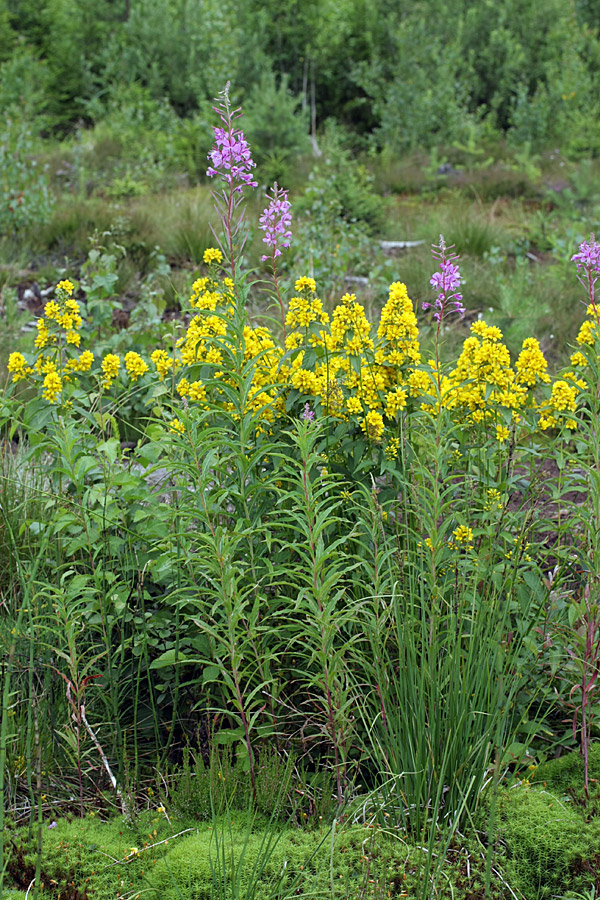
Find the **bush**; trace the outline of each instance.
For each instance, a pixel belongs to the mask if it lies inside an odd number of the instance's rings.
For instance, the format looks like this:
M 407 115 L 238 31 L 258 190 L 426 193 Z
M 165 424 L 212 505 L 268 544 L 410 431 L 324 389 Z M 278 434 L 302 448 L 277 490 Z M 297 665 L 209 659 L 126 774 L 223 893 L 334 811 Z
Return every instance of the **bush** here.
M 49 220 L 55 201 L 49 187 L 48 177 L 41 168 L 33 152 L 34 147 L 30 128 L 26 122 L 5 116 L 0 135 L 0 232 L 11 234 L 32 226 L 43 226 Z

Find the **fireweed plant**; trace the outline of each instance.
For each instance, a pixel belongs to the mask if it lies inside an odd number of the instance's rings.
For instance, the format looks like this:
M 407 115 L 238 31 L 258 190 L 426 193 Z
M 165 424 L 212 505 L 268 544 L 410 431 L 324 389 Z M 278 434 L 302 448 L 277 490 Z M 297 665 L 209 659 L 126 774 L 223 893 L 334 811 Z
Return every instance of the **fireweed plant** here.
M 5 591 L 0 628 L 6 655 L 0 747 L 0 784 L 15 783 L 13 797 L 36 794 L 32 782 L 22 785 L 20 762 L 34 741 L 28 694 L 34 689 L 47 794 L 66 782 L 81 805 L 104 777 L 106 797 L 131 810 L 149 766 L 176 757 L 184 745 L 232 747 L 256 806 L 271 750 L 298 759 L 288 808 L 303 824 L 351 817 L 355 799 L 365 815 L 421 849 L 422 859 L 414 895 L 425 898 L 441 875 L 445 851 L 463 822 L 479 823 L 494 851 L 493 817 L 485 823 L 486 785 L 519 772 L 532 760 L 566 739 L 557 702 L 581 684 L 583 750 L 588 751 L 598 640 L 578 651 L 568 610 L 581 596 L 595 617 L 600 566 L 599 329 L 594 290 L 599 271 L 597 243 L 582 244 L 574 262 L 591 295 L 570 367 L 552 379 L 537 339 L 528 338 L 513 361 L 498 327 L 476 320 L 456 361 L 443 362 L 441 322 L 463 309 L 457 260 L 442 238 L 434 249 L 435 359 L 423 357 L 414 306 L 402 281 L 392 283 L 377 323 L 371 323 L 355 294 L 346 293 L 328 314 L 312 277 L 300 274 L 288 299 L 277 281 L 276 260 L 291 238 L 288 194 L 275 186 L 260 222 L 281 308 L 283 332 L 252 322 L 247 314 L 248 278 L 241 270 L 244 192 L 255 186 L 251 153 L 225 90 L 216 108 L 223 125 L 216 128 L 209 175 L 217 179 L 218 247 L 207 249 L 185 311 L 185 324 L 145 358 L 136 348 L 98 358 L 85 346 L 86 312 L 72 280 L 62 280 L 39 318 L 32 353 L 12 352 L 0 407 L 3 428 L 19 436 L 20 469 L 41 469 L 40 514 L 25 513 L 11 544 L 18 574 Z M 119 429 L 133 396 L 148 412 L 135 447 L 122 446 Z M 546 501 L 543 462 L 557 459 L 563 473 L 551 507 Z M 74 685 L 85 683 L 85 721 L 74 721 L 64 676 Z M 592 505 L 573 509 L 566 492 L 575 482 Z M 1 475 L 15 488 L 18 472 Z M 14 523 L 16 507 L 1 513 Z

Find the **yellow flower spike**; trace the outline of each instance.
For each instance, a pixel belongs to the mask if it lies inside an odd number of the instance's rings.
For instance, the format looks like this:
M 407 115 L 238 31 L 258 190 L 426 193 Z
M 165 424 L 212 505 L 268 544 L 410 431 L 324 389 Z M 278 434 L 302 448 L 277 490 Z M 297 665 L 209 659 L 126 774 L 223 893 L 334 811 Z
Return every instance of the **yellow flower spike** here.
M 361 422 L 361 428 L 366 435 L 372 440 L 376 442 L 380 441 L 383 435 L 384 429 L 384 424 L 382 415 L 372 409 Z
M 582 324 L 576 339 L 577 343 L 583 345 L 588 345 L 593 346 L 597 335 L 597 331 L 596 322 L 586 319 Z
M 349 414 L 353 415 L 357 415 L 363 412 L 363 405 L 361 401 L 358 397 L 353 396 L 348 398 L 346 402 L 346 407 Z
M 124 358 L 125 368 L 131 379 L 134 384 L 137 380 L 148 372 L 148 365 L 139 354 L 133 351 L 129 351 Z
M 385 449 L 385 453 L 386 459 L 391 460 L 397 458 L 399 450 L 400 444 L 400 439 L 397 437 L 392 437 L 389 441 Z
M 583 367 L 587 366 L 587 360 L 585 356 L 582 352 L 578 351 L 571 355 L 570 360 L 570 364 L 574 367 Z
M 309 292 L 314 293 L 316 290 L 316 283 L 314 279 L 306 276 L 303 276 L 295 281 L 294 289 L 298 292 Z
M 90 351 L 83 351 L 80 355 L 77 361 L 77 371 L 83 373 L 89 371 L 94 361 L 94 354 Z
M 43 317 L 37 320 L 36 325 L 38 333 L 33 345 L 38 349 L 43 349 L 50 341 L 50 332 Z
M 185 425 L 177 418 L 173 418 L 169 423 L 169 433 L 176 433 L 183 434 L 185 431 Z
M 451 547 L 459 548 L 471 549 L 473 545 L 473 530 L 468 526 L 464 525 L 460 525 L 452 532 L 454 540 L 449 541 Z
M 62 381 L 59 375 L 55 371 L 51 371 L 44 377 L 42 395 L 48 402 L 53 404 L 57 401 L 58 397 L 62 390 Z
M 517 372 L 517 381 L 529 387 L 534 387 L 538 381 L 545 383 L 550 383 L 550 377 L 547 372 L 547 363 L 542 353 L 537 340 L 533 338 L 528 338 L 523 342 L 521 352 L 515 364 L 515 368 Z
M 120 359 L 118 355 L 110 353 L 102 359 L 101 367 L 104 378 L 103 383 L 103 388 L 110 388 L 112 382 L 119 372 L 120 364 Z
M 56 287 L 56 291 L 65 291 L 69 296 L 73 293 L 74 289 L 74 284 L 70 280 L 66 279 L 59 282 Z
M 577 385 L 568 385 L 567 381 L 559 380 L 553 384 L 550 401 L 550 405 L 552 409 L 559 412 L 564 411 L 569 411 L 574 412 L 576 408 L 576 399 L 578 392 Z
M 173 364 L 173 360 L 163 349 L 156 349 L 151 355 L 151 360 L 156 367 L 160 380 L 163 380 Z
M 203 256 L 203 260 L 205 264 L 209 265 L 214 262 L 221 264 L 223 258 L 223 254 L 219 249 L 213 248 L 209 248 L 204 251 Z
M 60 308 L 57 302 L 53 300 L 46 303 L 44 309 L 44 314 L 46 318 L 51 319 L 55 319 L 59 316 L 60 312 Z
M 8 372 L 12 374 L 13 384 L 25 379 L 29 375 L 33 373 L 33 368 L 27 365 L 25 358 L 20 352 L 14 352 L 10 354 L 7 366 Z
M 81 340 L 81 336 L 76 331 L 72 330 L 68 330 L 65 337 L 67 343 L 75 346 L 78 348 L 80 345 Z
M 405 408 L 407 403 L 407 393 L 402 387 L 397 387 L 393 392 L 389 392 L 386 396 L 385 414 L 389 419 L 393 419 L 399 410 Z

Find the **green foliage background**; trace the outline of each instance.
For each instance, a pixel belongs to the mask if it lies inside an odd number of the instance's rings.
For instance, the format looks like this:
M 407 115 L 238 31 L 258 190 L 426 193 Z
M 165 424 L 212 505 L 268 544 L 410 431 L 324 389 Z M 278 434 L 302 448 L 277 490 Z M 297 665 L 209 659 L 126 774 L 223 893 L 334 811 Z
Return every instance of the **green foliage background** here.
M 597 121 L 600 8 L 598 2 L 505 0 L 501 3 L 430 0 L 418 3 L 392 0 L 310 0 L 282 4 L 267 0 L 124 0 L 53 0 L 41 5 L 28 0 L 0 0 L 0 110 L 19 100 L 35 115 L 42 115 L 49 131 L 63 135 L 79 123 L 99 121 L 137 85 L 148 99 L 168 103 L 178 116 L 188 118 L 203 112 L 228 78 L 240 101 L 262 94 L 266 102 L 275 84 L 298 99 L 300 116 L 313 104 L 319 124 L 332 117 L 351 130 L 358 145 L 389 146 L 395 150 L 469 140 L 475 132 L 480 136 L 504 134 L 517 142 L 546 143 L 561 136 L 574 153 L 597 152 L 600 139 Z

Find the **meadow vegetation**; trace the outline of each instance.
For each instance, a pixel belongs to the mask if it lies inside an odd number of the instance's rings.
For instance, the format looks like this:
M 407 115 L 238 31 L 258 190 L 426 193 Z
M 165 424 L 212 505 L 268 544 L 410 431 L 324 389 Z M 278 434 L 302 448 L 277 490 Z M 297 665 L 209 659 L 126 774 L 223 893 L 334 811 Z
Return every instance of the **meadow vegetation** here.
M 53 897 L 65 900 L 330 897 L 593 899 L 600 890 L 597 678 L 600 664 L 600 271 L 597 95 L 600 42 L 594 3 L 402 4 L 373 0 L 292 4 L 75 0 L 37 5 L 21 0 L 0 0 L 0 289 L 2 298 L 0 444 L 0 897 Z

